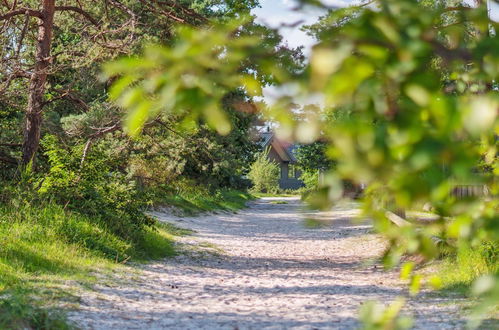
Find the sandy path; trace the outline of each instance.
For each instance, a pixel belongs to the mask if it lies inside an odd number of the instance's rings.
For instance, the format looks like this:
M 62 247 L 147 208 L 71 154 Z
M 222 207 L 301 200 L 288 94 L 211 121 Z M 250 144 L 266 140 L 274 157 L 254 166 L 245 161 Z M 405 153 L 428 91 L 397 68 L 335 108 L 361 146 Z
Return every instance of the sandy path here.
M 203 252 L 196 248 L 181 256 L 141 267 L 142 275 L 119 280 L 113 287 L 102 286 L 82 297 L 81 310 L 69 314 L 70 319 L 83 329 L 269 329 L 349 329 L 358 327 L 357 313 L 361 302 L 374 299 L 388 303 L 399 295 L 406 295 L 404 287 L 397 279 L 397 274 L 384 272 L 378 267 L 365 264 L 382 253 L 383 245 L 379 237 L 370 233 L 369 224 L 353 224 L 349 221 L 358 213 L 351 205 L 344 205 L 331 212 L 313 215 L 331 220 L 329 226 L 313 229 L 303 226 L 304 215 L 300 211 L 300 202 L 294 198 L 281 198 L 286 204 L 276 204 L 276 200 L 268 198 L 252 202 L 251 207 L 237 214 L 228 214 L 178 219 L 162 213 L 156 214 L 161 220 L 174 222 L 182 227 L 196 230 L 196 235 L 182 238 L 185 247 L 200 245 L 205 247 Z M 461 300 L 424 295 L 410 301 L 407 311 L 415 316 L 417 329 L 451 329 L 462 328 L 464 324 L 456 304 Z

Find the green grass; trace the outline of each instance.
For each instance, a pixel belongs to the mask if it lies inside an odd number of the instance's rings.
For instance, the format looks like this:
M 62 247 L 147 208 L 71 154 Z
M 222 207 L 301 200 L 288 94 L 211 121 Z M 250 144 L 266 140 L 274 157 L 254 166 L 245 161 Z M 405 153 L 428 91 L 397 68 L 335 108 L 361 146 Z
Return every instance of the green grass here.
M 70 299 L 72 294 L 68 287 L 75 287 L 75 284 L 90 285 L 98 280 L 96 276 L 105 276 L 122 268 L 121 263 L 131 260 L 142 261 L 174 255 L 172 226 L 159 225 L 139 231 L 131 231 L 128 240 L 109 231 L 101 219 L 94 219 L 77 213 L 65 211 L 61 206 L 49 204 L 44 206 L 26 206 L 16 209 L 12 207 L 0 206 L 0 329 L 64 329 L 68 327 L 63 316 L 49 307 L 62 299 Z
M 252 193 L 254 196 L 259 198 L 266 197 L 293 197 L 300 196 L 300 193 L 297 191 L 298 192 L 294 193 L 285 192 L 273 194 L 269 193 L 260 193 L 256 192 Z
M 186 192 L 179 194 L 166 196 L 156 201 L 156 204 L 165 204 L 177 208 L 184 215 L 190 216 L 205 212 L 209 212 L 221 210 L 226 211 L 236 211 L 245 207 L 247 202 L 255 198 L 247 192 L 245 192 L 234 190 L 222 190 L 215 193 L 211 193 L 206 191 L 200 191 Z
M 491 242 L 483 242 L 480 246 L 472 248 L 461 248 L 454 252 L 449 253 L 445 255 L 440 266 L 439 275 L 442 282 L 442 289 L 460 292 L 464 294 L 468 293 L 471 285 L 475 279 L 484 274 L 499 274 L 499 244 Z
M 468 297 L 472 303 L 468 308 L 473 320 L 470 324 L 470 328 L 474 328 L 479 326 L 480 322 L 485 321 L 481 326 L 488 329 L 496 328 L 499 323 L 499 308 L 494 291 L 479 298 L 473 295 L 471 288 L 475 280 L 481 276 L 487 274 L 499 276 L 499 242 L 483 242 L 479 246 L 463 248 L 444 254 L 443 258 L 438 265 L 437 277 L 439 280 L 439 293 L 445 296 L 451 293 L 456 293 Z
M 305 220 L 304 218 L 303 225 L 307 228 L 312 229 L 316 229 L 326 227 L 329 225 L 327 221 L 319 220 L 321 219 L 306 218 Z

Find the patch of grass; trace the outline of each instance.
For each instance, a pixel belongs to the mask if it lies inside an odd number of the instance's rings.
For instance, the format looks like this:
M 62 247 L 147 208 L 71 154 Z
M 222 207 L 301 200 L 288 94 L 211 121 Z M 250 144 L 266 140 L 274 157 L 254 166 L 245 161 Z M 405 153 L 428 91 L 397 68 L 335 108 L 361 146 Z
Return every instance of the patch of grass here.
M 158 223 L 158 227 L 162 228 L 164 230 L 171 235 L 176 236 L 186 236 L 191 235 L 195 233 L 195 231 L 188 229 L 178 227 L 170 223 L 163 222 L 165 223 Z
M 323 227 L 327 226 L 327 223 L 318 219 L 308 218 L 307 217 L 304 221 L 304 225 L 306 228 L 313 229 L 323 228 Z
M 259 198 L 266 197 L 295 197 L 300 196 L 299 192 L 293 193 L 286 192 L 283 192 L 275 194 L 267 193 L 252 193 L 254 196 Z
M 55 329 L 60 330 L 71 329 L 71 327 L 66 321 L 65 316 L 58 311 L 53 309 L 43 308 L 36 306 L 31 302 L 27 300 L 27 296 L 19 293 L 16 293 L 9 296 L 8 298 L 4 297 L 0 299 L 0 329 Z
M 156 201 L 156 204 L 164 204 L 175 207 L 181 211 L 183 215 L 192 216 L 204 212 L 211 212 L 220 210 L 225 211 L 230 211 L 234 212 L 245 207 L 247 202 L 255 198 L 254 196 L 246 192 L 234 190 L 221 190 L 215 193 L 201 190 L 201 191 L 184 192 L 180 194 L 166 196 Z
M 484 274 L 499 274 L 499 243 L 495 242 L 485 242 L 478 246 L 473 248 L 462 248 L 452 252 L 448 252 L 443 258 L 438 275 L 442 282 L 442 289 L 460 292 L 464 294 L 467 294 L 471 285 L 475 279 Z
M 75 284 L 90 285 L 98 280 L 96 276 L 105 276 L 120 269 L 122 263 L 131 259 L 138 261 L 161 258 L 174 255 L 173 240 L 173 226 L 158 225 L 140 230 L 131 228 L 126 238 L 119 236 L 108 229 L 104 219 L 95 219 L 85 215 L 67 211 L 55 204 L 49 204 L 42 206 L 24 206 L 17 208 L 10 206 L 0 206 L 0 329 L 68 329 L 63 316 L 46 307 L 71 295 L 69 287 L 74 288 Z
M 288 204 L 288 202 L 284 201 L 271 201 L 270 204 L 278 204 L 276 205 L 284 204 Z

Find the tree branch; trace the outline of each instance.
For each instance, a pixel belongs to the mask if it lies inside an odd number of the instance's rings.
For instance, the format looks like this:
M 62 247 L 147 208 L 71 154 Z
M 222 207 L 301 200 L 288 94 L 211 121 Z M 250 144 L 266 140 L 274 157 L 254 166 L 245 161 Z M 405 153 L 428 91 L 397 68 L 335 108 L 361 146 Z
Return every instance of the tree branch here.
M 65 90 L 59 89 L 53 89 L 53 91 L 57 92 L 59 95 L 48 100 L 43 103 L 43 106 L 54 102 L 63 99 L 67 99 L 72 102 L 79 106 L 86 112 L 90 109 L 88 105 L 85 101 L 78 96 L 76 94 L 71 88 L 71 85 L 69 88 Z
M 474 9 L 473 7 L 461 6 L 454 6 L 452 7 L 447 7 L 443 9 L 443 12 L 457 11 L 470 10 Z
M 100 23 L 94 18 L 86 11 L 78 7 L 74 6 L 56 6 L 55 9 L 55 11 L 72 11 L 77 13 L 83 16 L 84 17 L 94 25 L 98 27 L 100 27 Z
M 42 19 L 43 17 L 42 13 L 40 11 L 27 8 L 21 8 L 19 9 L 13 10 L 2 15 L 0 15 L 0 20 L 6 20 L 12 17 L 19 15 L 26 15 L 39 18 Z
M 208 19 L 191 9 L 183 5 L 178 3 L 178 1 L 170 1 L 172 0 L 160 1 L 156 0 L 154 1 L 160 5 L 165 5 L 171 7 L 180 9 L 183 13 L 190 17 L 198 19 L 204 22 L 208 22 Z
M 100 128 L 94 133 L 90 135 L 88 140 L 87 141 L 83 150 L 82 157 L 80 163 L 80 168 L 84 163 L 86 159 L 91 146 L 93 144 L 94 140 L 103 135 L 117 130 L 121 128 L 120 122 L 118 122 L 113 125 L 108 127 Z
M 5 81 L 5 85 L 1 88 L 0 89 L 0 94 L 3 94 L 10 86 L 13 80 L 19 78 L 24 78 L 28 79 L 32 76 L 29 74 L 28 74 L 24 71 L 18 71 L 14 72 L 7 77 L 3 77 L 0 79 L 0 83 L 4 83 Z
M 0 143 L 0 146 L 5 147 L 20 147 L 23 145 L 19 143 Z
M 151 11 L 156 13 L 161 14 L 169 18 L 181 23 L 185 23 L 185 20 L 172 14 L 171 12 L 167 12 L 164 10 L 157 8 L 154 7 L 154 5 L 150 4 L 150 0 L 138 0 L 142 3 L 148 7 Z
M 25 22 L 22 30 L 21 35 L 19 39 L 16 51 L 16 56 L 18 59 L 21 51 L 23 42 L 27 32 L 27 30 L 29 23 L 29 15 L 26 15 Z
M 0 161 L 14 165 L 18 165 L 18 161 L 10 156 L 0 151 Z

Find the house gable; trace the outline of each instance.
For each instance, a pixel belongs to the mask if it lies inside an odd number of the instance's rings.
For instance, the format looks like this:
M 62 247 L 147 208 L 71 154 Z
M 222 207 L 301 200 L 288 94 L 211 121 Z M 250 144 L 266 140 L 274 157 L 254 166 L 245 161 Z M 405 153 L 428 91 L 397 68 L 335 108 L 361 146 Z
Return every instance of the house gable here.
M 275 137 L 274 133 L 269 132 L 261 133 L 261 140 L 259 143 L 261 147 L 265 149 L 265 148 L 270 147 L 269 157 L 278 162 L 289 162 L 293 163 L 297 161 L 289 149 L 289 146 L 281 141 L 280 141 Z
M 300 175 L 299 171 L 295 171 L 291 166 L 296 163 L 296 159 L 292 153 L 293 145 L 284 141 L 278 140 L 272 132 L 261 133 L 261 139 L 258 144 L 264 149 L 269 148 L 268 158 L 273 161 L 279 164 L 280 171 L 279 186 L 283 189 L 297 189 L 303 186 L 303 181 L 299 180 Z

